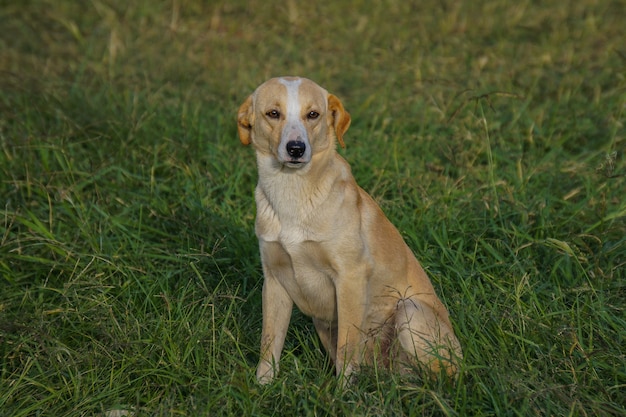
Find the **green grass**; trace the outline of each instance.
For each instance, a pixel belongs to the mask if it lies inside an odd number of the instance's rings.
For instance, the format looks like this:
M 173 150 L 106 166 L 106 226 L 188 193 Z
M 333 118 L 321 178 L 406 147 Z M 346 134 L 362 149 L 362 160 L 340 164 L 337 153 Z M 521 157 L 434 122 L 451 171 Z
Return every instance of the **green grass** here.
M 237 1 L 33 1 L 0 3 L 0 416 L 102 415 L 113 410 L 130 410 L 136 415 L 623 415 L 626 411 L 626 128 L 626 14 L 620 1 L 537 2 L 342 1 L 326 3 Z M 235 121 L 237 107 L 256 86 L 273 75 L 306 75 L 340 97 L 354 118 L 343 152 L 360 184 L 373 195 L 422 261 L 450 312 L 466 355 L 457 384 L 389 374 L 380 369 L 365 370 L 352 388 L 341 390 L 308 318 L 294 312 L 280 374 L 275 383 L 261 387 L 254 380 L 260 334 L 262 277 L 253 226 L 255 173 L 253 150 L 239 146 Z

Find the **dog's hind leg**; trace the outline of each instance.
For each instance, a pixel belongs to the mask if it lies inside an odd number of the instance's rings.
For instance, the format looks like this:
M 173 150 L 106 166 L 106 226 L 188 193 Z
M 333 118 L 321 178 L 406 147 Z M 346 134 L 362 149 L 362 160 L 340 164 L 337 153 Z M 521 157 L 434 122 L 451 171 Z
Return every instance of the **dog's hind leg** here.
M 337 330 L 336 326 L 326 321 L 314 318 L 313 321 L 317 332 L 324 347 L 330 356 L 334 364 L 336 363 L 337 347 Z
M 416 298 L 415 297 L 399 300 L 396 315 L 396 324 L 397 338 L 400 343 L 403 352 L 402 361 L 410 363 L 417 359 L 421 365 L 424 365 L 437 375 L 442 369 L 449 375 L 454 375 L 458 372 L 457 362 L 462 356 L 460 344 L 449 325 L 439 318 L 431 306 Z

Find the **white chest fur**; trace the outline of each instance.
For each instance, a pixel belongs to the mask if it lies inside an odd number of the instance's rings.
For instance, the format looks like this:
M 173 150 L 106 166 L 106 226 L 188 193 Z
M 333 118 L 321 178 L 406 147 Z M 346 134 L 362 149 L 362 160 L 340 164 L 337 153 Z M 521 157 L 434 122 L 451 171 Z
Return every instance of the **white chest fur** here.
M 307 187 L 300 176 L 294 173 L 275 173 L 262 178 L 256 190 L 257 215 L 256 232 L 259 239 L 264 267 L 277 278 L 301 311 L 307 315 L 326 321 L 336 321 L 335 271 L 333 267 L 332 255 L 326 246 L 320 243 L 336 240 L 336 231 L 331 222 L 323 220 L 329 217 L 336 218 L 336 204 L 327 205 L 329 201 L 335 202 L 341 199 L 328 198 L 333 191 L 332 184 L 318 183 L 315 188 Z

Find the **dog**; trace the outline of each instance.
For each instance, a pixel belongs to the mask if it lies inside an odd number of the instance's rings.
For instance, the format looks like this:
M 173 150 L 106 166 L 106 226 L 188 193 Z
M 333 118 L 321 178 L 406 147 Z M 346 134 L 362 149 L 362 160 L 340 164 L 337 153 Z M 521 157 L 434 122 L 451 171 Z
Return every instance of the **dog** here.
M 461 348 L 450 321 L 448 311 L 437 296 L 429 278 L 399 233 L 370 196 L 357 185 L 347 162 L 337 153 L 336 142 L 345 147 L 343 138 L 352 120 L 339 99 L 309 79 L 296 77 L 271 78 L 259 86 L 241 105 L 238 112 L 238 135 L 244 145 L 252 145 L 256 152 L 258 182 L 255 192 L 257 211 L 255 230 L 258 239 L 264 277 L 262 296 L 263 315 L 260 360 L 255 374 L 261 385 L 272 381 L 279 369 L 279 363 L 294 303 L 306 315 L 311 317 L 322 344 L 333 360 L 338 376 L 349 382 L 361 365 L 379 364 L 404 371 L 424 367 L 432 374 L 446 373 L 451 376 L 458 374 L 458 361 L 462 356 Z

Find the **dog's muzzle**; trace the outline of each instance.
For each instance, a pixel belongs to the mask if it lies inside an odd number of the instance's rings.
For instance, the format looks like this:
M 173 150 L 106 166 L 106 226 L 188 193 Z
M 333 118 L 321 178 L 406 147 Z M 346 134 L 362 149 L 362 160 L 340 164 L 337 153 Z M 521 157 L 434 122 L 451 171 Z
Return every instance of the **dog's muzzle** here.
M 297 126 L 288 126 L 285 130 L 282 136 L 278 151 L 278 158 L 285 166 L 292 168 L 300 168 L 310 162 L 312 154 L 312 151 L 306 132 L 303 127 Z
M 305 153 L 306 149 L 306 145 L 305 142 L 301 141 L 294 140 L 287 143 L 286 148 L 288 155 L 293 158 L 298 159 L 302 157 Z

